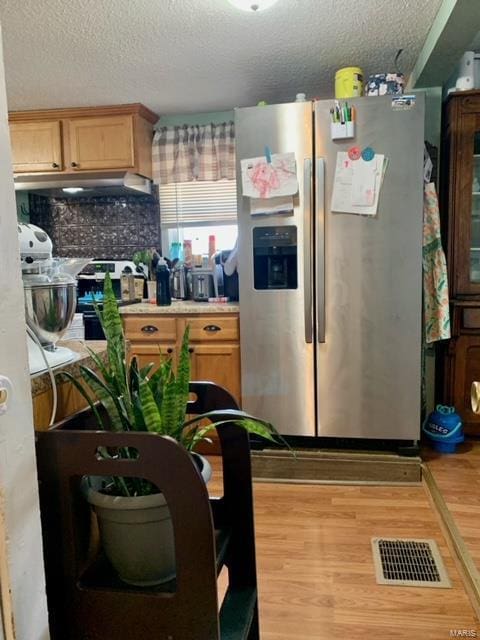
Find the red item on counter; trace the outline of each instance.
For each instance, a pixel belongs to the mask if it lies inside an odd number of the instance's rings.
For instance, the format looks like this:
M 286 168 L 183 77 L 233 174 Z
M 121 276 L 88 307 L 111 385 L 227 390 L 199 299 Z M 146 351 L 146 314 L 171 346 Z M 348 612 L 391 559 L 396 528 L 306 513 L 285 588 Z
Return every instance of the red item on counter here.
M 192 266 L 192 240 L 184 240 L 183 245 L 184 263 L 187 268 L 191 268 Z
M 208 251 L 209 259 L 211 259 L 216 250 L 216 244 L 215 235 L 209 235 L 209 244 Z

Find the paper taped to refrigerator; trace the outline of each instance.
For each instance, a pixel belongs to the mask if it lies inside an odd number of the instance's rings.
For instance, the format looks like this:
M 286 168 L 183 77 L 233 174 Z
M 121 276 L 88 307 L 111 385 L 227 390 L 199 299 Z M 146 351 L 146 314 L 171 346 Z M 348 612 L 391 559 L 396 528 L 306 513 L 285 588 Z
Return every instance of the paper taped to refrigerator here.
M 348 213 L 373 216 L 377 214 L 379 196 L 387 162 L 385 156 L 377 153 L 372 160 L 366 161 L 361 158 L 354 160 L 350 159 L 347 152 L 338 152 L 331 205 L 332 212 L 343 213 Z
M 252 216 L 257 215 L 276 215 L 280 214 L 291 215 L 294 213 L 294 205 L 292 196 L 287 196 L 283 197 L 275 197 L 266 199 L 258 198 L 250 198 L 250 213 Z
M 271 154 L 271 162 L 268 162 L 265 156 L 241 160 L 242 186 L 242 191 L 243 195 L 248 197 L 266 199 L 270 198 L 295 195 L 298 191 L 298 184 L 296 168 L 295 153 Z

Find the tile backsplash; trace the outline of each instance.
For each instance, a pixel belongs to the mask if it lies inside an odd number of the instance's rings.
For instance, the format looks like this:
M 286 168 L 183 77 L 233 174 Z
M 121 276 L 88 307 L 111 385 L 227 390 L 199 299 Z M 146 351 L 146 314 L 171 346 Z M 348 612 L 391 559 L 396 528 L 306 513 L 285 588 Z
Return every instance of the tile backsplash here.
M 52 198 L 30 194 L 30 221 L 42 228 L 50 235 L 54 246 L 54 255 L 69 257 L 87 257 L 103 259 L 131 259 L 135 251 L 150 247 L 161 248 L 160 219 L 158 196 L 104 196 L 84 198 Z

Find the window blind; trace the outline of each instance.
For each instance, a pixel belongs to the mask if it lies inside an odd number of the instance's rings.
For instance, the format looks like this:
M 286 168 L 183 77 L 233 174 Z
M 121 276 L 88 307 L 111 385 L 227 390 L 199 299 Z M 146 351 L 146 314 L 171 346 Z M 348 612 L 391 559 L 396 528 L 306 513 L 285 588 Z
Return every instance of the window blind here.
M 200 181 L 177 183 L 168 183 L 159 187 L 160 207 L 160 217 L 162 226 L 182 226 L 196 224 L 237 223 L 237 203 L 236 180 L 223 180 L 221 181 Z

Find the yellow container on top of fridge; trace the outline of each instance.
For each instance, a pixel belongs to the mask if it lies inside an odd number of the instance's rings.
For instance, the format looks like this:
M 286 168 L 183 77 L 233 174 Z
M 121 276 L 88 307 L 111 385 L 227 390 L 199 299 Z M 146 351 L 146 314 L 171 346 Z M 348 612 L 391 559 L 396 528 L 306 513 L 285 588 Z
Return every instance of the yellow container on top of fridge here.
M 362 96 L 363 94 L 363 72 L 361 68 L 357 67 L 346 67 L 338 70 L 335 75 L 335 99 L 344 99 Z

